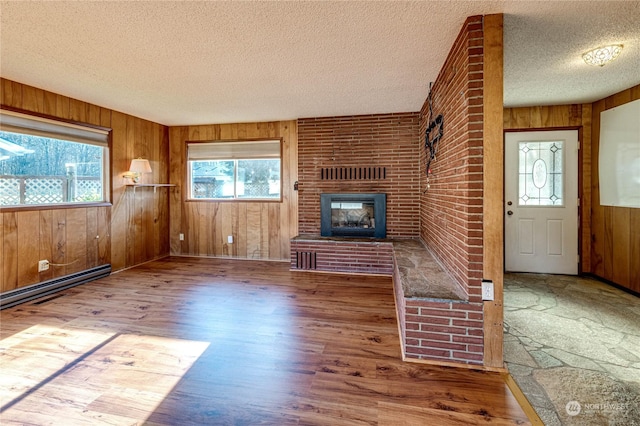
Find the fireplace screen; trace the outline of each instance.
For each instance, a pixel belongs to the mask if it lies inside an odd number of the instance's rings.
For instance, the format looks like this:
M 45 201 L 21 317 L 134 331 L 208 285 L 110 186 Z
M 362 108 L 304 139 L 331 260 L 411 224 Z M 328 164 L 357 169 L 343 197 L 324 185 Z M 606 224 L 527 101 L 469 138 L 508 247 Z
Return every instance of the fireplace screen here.
M 385 194 L 321 194 L 321 236 L 371 237 L 385 238 L 386 234 L 385 206 L 386 200 Z

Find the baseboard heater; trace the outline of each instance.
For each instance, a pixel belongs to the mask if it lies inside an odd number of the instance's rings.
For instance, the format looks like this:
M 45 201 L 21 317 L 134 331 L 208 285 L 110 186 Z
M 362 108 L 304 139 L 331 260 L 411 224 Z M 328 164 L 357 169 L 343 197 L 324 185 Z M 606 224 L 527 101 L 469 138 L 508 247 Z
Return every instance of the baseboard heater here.
M 8 291 L 0 294 L 0 310 L 7 308 L 48 295 L 94 280 L 108 276 L 111 272 L 111 264 L 106 264 L 79 272 L 56 278 L 17 289 Z

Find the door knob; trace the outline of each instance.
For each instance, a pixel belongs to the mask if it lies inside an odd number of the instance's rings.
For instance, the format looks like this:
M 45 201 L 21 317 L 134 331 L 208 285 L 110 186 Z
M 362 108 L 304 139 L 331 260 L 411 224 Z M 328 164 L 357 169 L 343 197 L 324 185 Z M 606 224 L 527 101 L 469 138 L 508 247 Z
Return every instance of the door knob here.
M 508 201 L 507 204 L 510 206 L 513 204 L 512 201 Z
M 514 214 L 513 213 L 510 209 L 508 212 L 507 210 L 507 214 L 510 216 Z

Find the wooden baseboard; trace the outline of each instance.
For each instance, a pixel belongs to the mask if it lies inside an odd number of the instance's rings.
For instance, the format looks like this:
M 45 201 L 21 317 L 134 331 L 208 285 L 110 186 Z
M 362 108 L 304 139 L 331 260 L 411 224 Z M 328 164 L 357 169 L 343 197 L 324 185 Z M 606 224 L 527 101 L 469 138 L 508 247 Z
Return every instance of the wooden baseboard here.
M 469 364 L 463 363 L 442 361 L 436 360 L 431 360 L 414 358 L 403 356 L 403 361 L 436 366 L 455 368 L 459 368 L 475 370 L 481 371 L 501 373 L 507 373 L 507 369 L 504 367 L 492 367 L 479 364 Z
M 534 426 L 538 425 L 543 426 L 545 425 L 518 385 L 510 374 L 507 372 L 502 376 L 505 382 L 514 396 L 529 419 Z
M 253 258 L 243 257 L 223 256 L 207 255 L 171 254 L 166 257 L 196 258 L 203 258 L 212 259 L 229 260 L 252 261 L 279 262 L 280 263 L 290 263 L 291 261 L 289 258 L 285 259 Z
M 138 267 L 143 265 L 169 257 L 170 255 L 166 254 L 168 255 L 162 255 L 144 262 L 112 271 L 111 274 L 114 274 Z

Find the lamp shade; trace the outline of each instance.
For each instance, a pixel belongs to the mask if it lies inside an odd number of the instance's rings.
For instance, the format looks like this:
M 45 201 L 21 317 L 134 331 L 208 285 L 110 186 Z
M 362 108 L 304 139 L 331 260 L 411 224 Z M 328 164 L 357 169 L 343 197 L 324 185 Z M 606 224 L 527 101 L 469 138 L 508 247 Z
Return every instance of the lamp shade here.
M 145 159 L 133 159 L 130 166 L 129 171 L 133 172 L 142 173 L 152 173 L 152 170 L 149 161 Z

